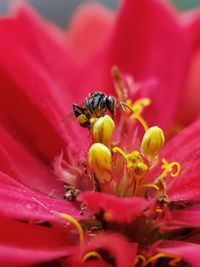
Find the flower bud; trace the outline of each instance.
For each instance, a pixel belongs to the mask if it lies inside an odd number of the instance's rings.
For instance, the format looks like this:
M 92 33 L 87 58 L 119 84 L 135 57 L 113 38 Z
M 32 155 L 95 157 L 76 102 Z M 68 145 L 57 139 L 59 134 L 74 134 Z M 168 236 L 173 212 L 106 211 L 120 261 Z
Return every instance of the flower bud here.
M 110 150 L 104 145 L 100 143 L 94 143 L 90 148 L 88 152 L 88 163 L 90 167 L 95 173 L 100 182 L 110 181 L 110 176 L 109 171 L 110 171 L 112 167 L 111 163 L 112 159 L 112 156 Z
M 148 159 L 153 160 L 158 155 L 164 144 L 165 140 L 164 134 L 162 130 L 158 126 L 155 126 L 148 128 L 143 137 L 140 149 L 143 155 L 147 157 Z
M 106 115 L 105 116 L 98 119 L 94 124 L 91 130 L 91 132 L 94 144 L 95 143 L 101 143 L 107 146 L 109 146 L 113 134 L 114 128 L 115 130 L 115 125 L 113 121 L 110 116 Z

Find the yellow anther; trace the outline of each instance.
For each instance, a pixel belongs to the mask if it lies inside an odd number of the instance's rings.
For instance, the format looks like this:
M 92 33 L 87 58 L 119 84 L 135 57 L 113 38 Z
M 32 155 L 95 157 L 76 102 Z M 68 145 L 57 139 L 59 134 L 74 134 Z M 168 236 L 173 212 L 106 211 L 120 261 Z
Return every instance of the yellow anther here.
M 114 122 L 110 116 L 106 115 L 105 116 L 98 119 L 93 125 L 91 129 L 91 132 L 94 144 L 95 143 L 102 143 L 107 146 L 109 145 L 112 138 L 113 133 L 115 128 L 115 126 Z
M 149 159 L 150 160 L 152 160 L 156 158 L 163 146 L 165 141 L 165 138 L 162 129 L 156 126 L 155 126 L 148 128 L 143 137 L 140 149 L 143 155 Z
M 169 262 L 169 266 L 176 266 L 177 263 L 181 261 L 181 257 L 177 255 L 166 253 L 159 253 L 149 258 L 142 266 L 146 266 L 150 263 L 152 263 L 156 261 L 161 258 L 170 258 L 171 260 Z
M 80 243 L 82 243 L 84 238 L 84 233 L 82 228 L 79 222 L 74 218 L 68 214 L 60 212 L 55 211 L 51 211 L 51 213 L 52 213 L 63 218 L 67 220 L 71 223 L 76 227 L 79 234 Z
M 109 172 L 112 168 L 112 156 L 110 150 L 104 145 L 100 143 L 94 143 L 90 148 L 88 152 L 88 163 L 90 167 L 95 173 L 100 182 L 105 182 L 110 180 L 110 176 Z
M 141 176 L 145 173 L 148 169 L 147 165 L 144 163 L 142 158 L 139 152 L 140 151 L 134 151 L 130 153 L 126 154 L 122 149 L 118 147 L 114 147 L 112 150 L 115 154 L 117 152 L 119 153 L 126 159 L 127 163 L 127 167 L 128 169 L 132 169 L 134 171 L 135 175 L 140 177 Z
M 103 260 L 101 256 L 98 252 L 94 251 L 90 251 L 88 252 L 83 256 L 82 261 L 83 262 L 84 262 L 91 259 L 92 258 L 98 259 L 99 260 Z

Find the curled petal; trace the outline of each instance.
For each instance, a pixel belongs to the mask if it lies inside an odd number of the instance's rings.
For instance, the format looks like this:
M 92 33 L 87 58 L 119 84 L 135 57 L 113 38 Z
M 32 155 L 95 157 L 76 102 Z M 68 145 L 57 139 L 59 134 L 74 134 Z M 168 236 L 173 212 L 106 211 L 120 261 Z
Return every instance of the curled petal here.
M 31 191 L 31 190 L 24 187 L 22 188 L 12 186 L 4 184 L 1 184 L 0 189 L 0 215 L 8 217 L 15 219 L 26 220 L 32 220 L 39 221 L 37 220 L 48 221 L 64 221 L 58 216 L 52 215 L 51 211 L 63 212 L 69 214 L 78 220 L 84 218 L 84 217 L 80 215 L 80 211 L 78 207 L 76 208 L 71 202 L 67 202 L 63 200 L 54 199 L 49 196 L 42 195 L 41 193 Z

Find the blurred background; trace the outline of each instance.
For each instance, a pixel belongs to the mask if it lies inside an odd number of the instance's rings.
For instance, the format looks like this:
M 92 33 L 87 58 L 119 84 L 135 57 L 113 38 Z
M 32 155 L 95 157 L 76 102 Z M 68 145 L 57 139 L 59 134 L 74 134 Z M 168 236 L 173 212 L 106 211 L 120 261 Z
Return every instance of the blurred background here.
M 69 21 L 70 17 L 73 13 L 73 12 L 78 5 L 89 1 L 87 0 L 26 0 L 30 3 L 45 17 L 55 22 L 61 26 L 61 27 L 65 27 L 66 23 Z M 200 0 L 170 0 L 180 9 L 187 9 L 199 6 L 200 8 Z M 106 5 L 111 8 L 117 8 L 118 4 L 120 0 L 99 0 L 97 1 Z M 0 0 L 0 12 L 3 13 L 6 11 L 8 3 L 11 0 Z

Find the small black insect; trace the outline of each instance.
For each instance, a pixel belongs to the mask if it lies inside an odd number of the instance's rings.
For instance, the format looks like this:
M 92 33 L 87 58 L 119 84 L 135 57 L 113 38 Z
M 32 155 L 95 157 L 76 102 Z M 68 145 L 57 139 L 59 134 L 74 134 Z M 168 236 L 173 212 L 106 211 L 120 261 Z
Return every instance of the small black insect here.
M 76 118 L 81 126 L 84 127 L 89 128 L 91 125 L 91 119 L 94 118 L 99 118 L 105 115 L 106 111 L 109 111 L 112 117 L 113 118 L 114 118 L 116 110 L 117 105 L 117 101 L 116 100 L 113 96 L 109 95 L 108 96 L 105 94 L 101 92 L 91 92 L 88 97 L 87 96 L 85 102 L 83 105 L 73 104 L 73 111 Z

